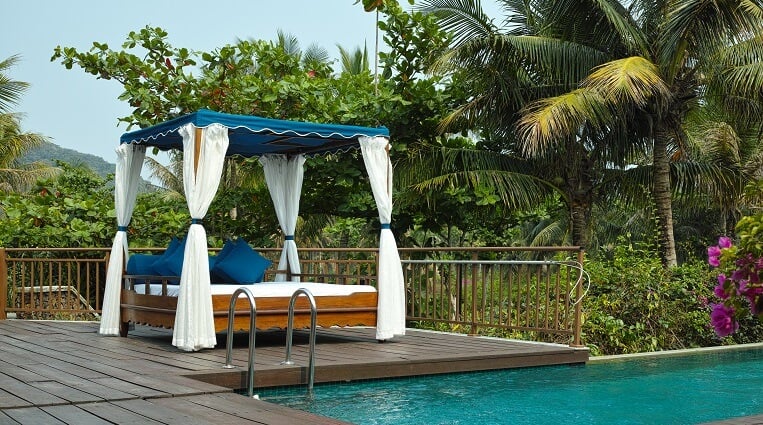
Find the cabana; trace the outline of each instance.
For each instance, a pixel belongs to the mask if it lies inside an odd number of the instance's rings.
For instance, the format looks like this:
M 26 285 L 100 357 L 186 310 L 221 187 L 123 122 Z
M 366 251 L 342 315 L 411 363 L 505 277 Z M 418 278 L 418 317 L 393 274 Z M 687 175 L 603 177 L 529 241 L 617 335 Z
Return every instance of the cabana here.
M 124 134 L 117 149 L 117 162 L 115 180 L 115 204 L 117 216 L 117 230 L 109 260 L 100 329 L 102 335 L 118 335 L 129 321 L 158 326 L 168 326 L 167 319 L 153 323 L 139 318 L 143 307 L 126 300 L 122 284 L 125 262 L 129 258 L 127 230 L 136 201 L 136 189 L 147 147 L 155 147 L 161 150 L 178 149 L 183 150 L 183 171 L 184 185 L 191 221 L 186 240 L 177 296 L 174 300 L 173 344 L 182 350 L 191 351 L 215 347 L 216 332 L 225 328 L 215 321 L 210 280 L 207 238 L 202 221 L 219 186 L 225 156 L 258 157 L 264 169 L 266 180 L 285 239 L 278 270 L 289 270 L 292 282 L 285 282 L 291 290 L 314 283 L 299 283 L 300 267 L 294 233 L 298 212 L 305 157 L 360 148 L 369 177 L 381 221 L 375 323 L 377 340 L 386 340 L 405 332 L 405 306 L 402 269 L 395 240 L 390 228 L 392 204 L 392 168 L 389 156 L 389 134 L 387 129 L 308 123 L 220 113 L 208 110 L 200 110 L 151 127 Z M 316 296 L 319 318 L 322 308 L 320 298 Z M 286 281 L 287 275 L 278 275 L 277 281 Z M 283 312 L 285 306 L 273 307 Z M 345 310 L 352 311 L 355 307 L 349 305 Z M 260 303 L 257 299 L 259 318 Z

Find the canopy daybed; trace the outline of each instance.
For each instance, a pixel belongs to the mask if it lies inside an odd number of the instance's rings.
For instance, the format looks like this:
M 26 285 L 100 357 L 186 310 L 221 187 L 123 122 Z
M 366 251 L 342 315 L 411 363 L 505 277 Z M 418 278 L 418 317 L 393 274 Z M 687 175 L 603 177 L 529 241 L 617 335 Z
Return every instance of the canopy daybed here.
M 392 169 L 388 154 L 389 134 L 386 129 L 286 121 L 200 110 L 151 127 L 124 134 L 117 149 L 117 162 L 115 178 L 115 203 L 118 225 L 109 260 L 100 329 L 102 335 L 123 335 L 129 322 L 173 328 L 173 345 L 187 351 L 215 347 L 216 333 L 227 328 L 227 310 L 233 290 L 226 294 L 218 294 L 220 288 L 211 289 L 207 240 L 202 221 L 217 190 L 226 156 L 259 157 L 285 239 L 278 270 L 289 270 L 290 282 L 278 283 L 286 280 L 288 275 L 278 274 L 274 283 L 252 285 L 253 289 L 282 286 L 282 292 L 256 298 L 258 328 L 285 326 L 289 295 L 302 286 L 316 293 L 319 326 L 365 325 L 376 326 L 376 339 L 385 340 L 404 333 L 405 307 L 402 270 L 395 240 L 390 228 L 392 201 L 391 195 Z M 294 233 L 298 212 L 305 156 L 344 151 L 357 148 L 361 150 L 379 212 L 381 225 L 377 289 L 323 293 L 326 284 L 299 282 L 300 267 Z M 133 285 L 122 287 L 125 260 L 129 258 L 127 230 L 136 201 L 136 189 L 147 147 L 183 150 L 183 174 L 186 197 L 192 219 L 186 239 L 177 295 L 168 294 L 166 288 L 157 295 L 139 293 Z M 247 329 L 249 321 L 248 316 L 236 313 L 236 329 Z

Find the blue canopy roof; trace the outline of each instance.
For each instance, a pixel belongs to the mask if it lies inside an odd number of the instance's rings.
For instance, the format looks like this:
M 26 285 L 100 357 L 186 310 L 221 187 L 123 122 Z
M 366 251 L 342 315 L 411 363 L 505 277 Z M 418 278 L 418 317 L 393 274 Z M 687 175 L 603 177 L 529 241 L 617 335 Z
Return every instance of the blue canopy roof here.
M 229 144 L 227 155 L 240 155 L 248 157 L 271 153 L 313 155 L 323 153 L 341 151 L 357 147 L 359 136 L 380 136 L 389 138 L 389 131 L 384 127 L 373 128 L 356 126 L 312 123 L 262 118 L 254 116 L 229 114 L 203 109 L 196 112 L 176 118 L 154 126 L 126 133 L 121 136 L 120 143 L 137 143 L 165 150 L 183 148 L 182 138 L 177 130 L 183 126 L 190 123 L 199 128 L 208 126 L 215 123 L 221 124 L 229 129 Z

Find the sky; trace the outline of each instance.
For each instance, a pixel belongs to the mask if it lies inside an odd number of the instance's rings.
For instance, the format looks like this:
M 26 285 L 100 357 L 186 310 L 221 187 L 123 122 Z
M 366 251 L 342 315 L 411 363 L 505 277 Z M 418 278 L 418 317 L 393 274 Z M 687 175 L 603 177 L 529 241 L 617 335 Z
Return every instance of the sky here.
M 375 43 L 375 13 L 369 13 L 353 0 L 182 0 L 132 0 L 128 1 L 92 0 L 13 0 L 3 2 L 3 23 L 0 27 L 0 60 L 19 54 L 20 60 L 5 73 L 12 79 L 31 84 L 14 110 L 22 114 L 22 131 L 42 134 L 59 146 L 99 156 L 112 163 L 116 160 L 115 150 L 121 134 L 127 131 L 125 124 L 119 124 L 117 118 L 130 115 L 131 109 L 126 102 L 117 99 L 123 88 L 118 82 L 98 79 L 76 67 L 68 70 L 58 62 L 49 61 L 56 46 L 74 47 L 80 51 L 88 51 L 94 41 L 107 43 L 112 50 L 119 50 L 130 31 L 137 31 L 148 25 L 161 27 L 168 32 L 168 40 L 172 46 L 207 51 L 244 39 L 276 40 L 278 29 L 297 37 L 303 49 L 314 43 L 327 49 L 332 58 L 339 57 L 337 44 L 351 50 L 366 45 L 371 53 Z

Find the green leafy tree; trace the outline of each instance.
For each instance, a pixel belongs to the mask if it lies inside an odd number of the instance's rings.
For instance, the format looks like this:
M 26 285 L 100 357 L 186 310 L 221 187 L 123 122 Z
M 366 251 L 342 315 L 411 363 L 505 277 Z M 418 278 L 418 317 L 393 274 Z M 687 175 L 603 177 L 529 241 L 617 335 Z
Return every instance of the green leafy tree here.
M 5 216 L 0 231 L 0 245 L 8 247 L 100 247 L 109 245 L 113 237 L 115 213 L 113 206 L 113 197 L 106 181 L 85 167 L 73 167 L 60 162 L 62 172 L 58 177 L 39 181 L 34 189 L 28 194 L 7 194 L 0 201 Z

